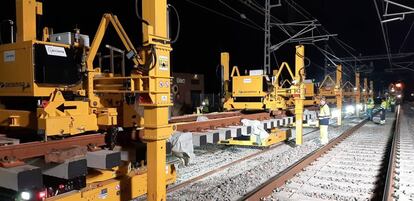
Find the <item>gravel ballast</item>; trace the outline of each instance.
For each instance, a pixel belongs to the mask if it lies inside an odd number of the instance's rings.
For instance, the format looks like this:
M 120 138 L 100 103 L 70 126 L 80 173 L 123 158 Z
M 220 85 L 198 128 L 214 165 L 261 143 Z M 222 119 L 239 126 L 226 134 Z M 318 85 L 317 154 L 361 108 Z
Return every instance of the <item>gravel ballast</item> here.
M 212 175 L 182 188 L 167 195 L 167 200 L 237 200 L 248 192 L 285 169 L 292 164 L 316 149 L 321 146 L 318 139 L 319 131 L 313 132 L 316 129 L 305 129 L 304 133 L 310 133 L 304 137 L 304 145 L 293 148 L 287 145 L 283 144 L 269 151 L 225 169 Z M 232 161 L 236 160 L 244 155 L 252 154 L 260 150 L 249 148 L 238 147 L 236 148 L 229 148 L 213 153 L 206 153 L 199 155 L 195 161 L 193 166 L 178 169 L 179 181 L 186 181 L 183 178 L 189 179 L 219 167 Z M 330 126 L 330 138 L 336 137 L 349 128 L 356 125 L 361 119 L 345 120 L 343 126 Z
M 357 130 L 349 137 L 337 145 L 290 180 L 283 186 L 274 190 L 274 193 L 264 200 L 285 200 L 283 201 L 294 200 L 376 200 L 377 185 L 384 173 L 384 156 L 388 154 L 387 147 L 392 132 L 393 114 L 389 113 L 387 116 L 387 121 L 385 125 L 380 125 L 369 122 Z

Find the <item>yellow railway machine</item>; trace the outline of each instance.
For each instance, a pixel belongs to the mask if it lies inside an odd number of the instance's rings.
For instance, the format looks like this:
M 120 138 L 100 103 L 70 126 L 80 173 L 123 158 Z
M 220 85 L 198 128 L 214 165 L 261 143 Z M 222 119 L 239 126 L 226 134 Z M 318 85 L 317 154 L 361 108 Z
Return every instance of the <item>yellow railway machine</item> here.
M 68 139 L 74 141 L 84 139 L 91 135 L 98 136 L 105 135 L 106 145 L 102 147 L 91 146 L 93 142 L 87 146 L 76 146 L 65 150 L 56 145 L 53 149 L 53 153 L 46 153 L 45 158 L 38 157 L 35 163 L 28 164 L 23 161 L 14 161 L 15 156 L 10 152 L 0 159 L 0 196 L 9 195 L 1 200 L 11 200 L 35 196 L 48 200 L 128 200 L 147 193 L 147 200 L 166 200 L 166 185 L 175 182 L 175 167 L 166 163 L 166 142 L 173 130 L 168 121 L 168 107 L 172 105 L 170 101 L 170 58 L 171 44 L 168 34 L 167 11 L 167 0 L 142 0 L 142 19 L 143 43 L 140 48 L 135 48 L 121 24 L 117 16 L 109 13 L 103 15 L 97 31 L 90 44 L 88 35 L 81 34 L 79 28 L 69 32 L 54 33 L 47 27 L 37 31 L 38 19 L 43 17 L 43 3 L 35 0 L 16 0 L 16 40 L 0 46 L 0 130 L 10 138 L 19 139 L 22 143 L 29 142 L 43 143 L 48 146 L 39 145 L 39 149 L 45 149 L 55 142 Z M 131 70 L 115 68 L 112 63 L 110 70 L 103 70 L 103 66 L 96 66 L 96 59 L 108 26 L 113 28 L 123 46 L 122 50 L 109 46 L 105 47 L 122 52 L 131 62 Z M 19 174 L 26 174 L 33 182 L 23 188 L 9 183 L 21 183 Z M 140 164 L 137 155 L 144 155 L 144 163 Z M 3 182 L 3 178 L 15 178 L 16 181 Z M 144 145 L 144 150 L 139 148 L 137 144 Z M 38 32 L 43 33 L 41 38 L 37 37 Z M 107 58 L 114 59 L 112 52 Z M 52 157 L 53 164 L 47 160 Z M 22 146 L 16 145 L 15 151 Z M 9 147 L 14 149 L 14 144 Z
M 285 62 L 283 62 L 278 70 L 273 70 L 273 76 L 265 75 L 262 70 L 253 70 L 249 71 L 249 75 L 241 75 L 237 66 L 234 66 L 229 76 L 225 76 L 229 71 L 229 57 L 228 53 L 222 53 L 221 61 L 221 65 L 223 68 L 224 75 L 225 101 L 223 105 L 225 110 L 264 110 L 269 111 L 275 114 L 279 113 L 284 110 L 294 107 L 294 98 L 292 90 L 297 83 L 292 83 L 297 75 L 293 74 L 290 66 Z M 307 80 L 303 82 L 304 86 L 305 97 L 304 104 L 307 105 L 314 105 L 317 103 L 315 95 L 314 84 Z M 290 79 L 280 80 L 281 74 L 285 69 L 290 77 Z M 302 56 L 301 58 L 297 58 L 297 60 L 305 60 Z M 299 57 L 297 53 L 295 57 Z M 300 69 L 297 65 L 296 69 Z

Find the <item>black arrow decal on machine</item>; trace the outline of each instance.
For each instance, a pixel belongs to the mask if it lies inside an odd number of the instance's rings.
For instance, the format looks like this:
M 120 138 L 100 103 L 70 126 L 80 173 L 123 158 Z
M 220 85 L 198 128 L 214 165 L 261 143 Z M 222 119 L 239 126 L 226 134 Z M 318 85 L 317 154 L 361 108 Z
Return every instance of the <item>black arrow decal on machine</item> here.
M 67 110 L 77 109 L 77 106 L 65 106 L 63 102 L 61 105 L 56 108 L 58 110 L 62 112 L 65 112 L 63 111 Z

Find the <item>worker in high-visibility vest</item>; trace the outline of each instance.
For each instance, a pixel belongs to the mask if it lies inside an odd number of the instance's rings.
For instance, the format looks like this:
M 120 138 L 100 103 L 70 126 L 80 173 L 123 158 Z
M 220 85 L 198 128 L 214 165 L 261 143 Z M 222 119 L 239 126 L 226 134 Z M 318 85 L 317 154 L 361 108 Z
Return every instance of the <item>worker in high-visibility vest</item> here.
M 373 110 L 375 106 L 374 100 L 371 98 L 369 98 L 367 102 L 367 111 L 369 118 L 370 121 L 374 120 L 373 119 Z
M 320 134 L 320 138 L 321 144 L 325 145 L 326 144 L 329 142 L 328 133 L 329 120 L 331 115 L 329 106 L 328 105 L 326 102 L 326 98 L 325 97 L 321 97 L 320 104 L 320 111 L 318 116 L 319 120 Z
M 390 106 L 391 112 L 395 112 L 396 101 L 395 96 L 391 96 L 390 101 Z
M 387 111 L 391 111 L 391 96 L 388 96 L 386 99 L 386 109 Z
M 380 124 L 385 124 L 385 119 L 387 107 L 387 103 L 386 98 L 382 98 L 381 106 L 380 110 L 381 108 L 381 117 Z

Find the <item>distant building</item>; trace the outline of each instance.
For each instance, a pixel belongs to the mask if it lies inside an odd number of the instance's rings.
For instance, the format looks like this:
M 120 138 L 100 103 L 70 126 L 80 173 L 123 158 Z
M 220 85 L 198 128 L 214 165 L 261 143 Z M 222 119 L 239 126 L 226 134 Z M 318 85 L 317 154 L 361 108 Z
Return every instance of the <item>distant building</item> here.
M 174 109 L 172 115 L 174 116 L 191 113 L 194 111 L 194 108 L 200 106 L 201 102 L 201 97 L 203 97 L 205 88 L 204 87 L 204 75 L 200 74 L 182 73 L 172 73 L 173 79 L 173 85 L 171 86 L 173 102 L 174 102 Z

